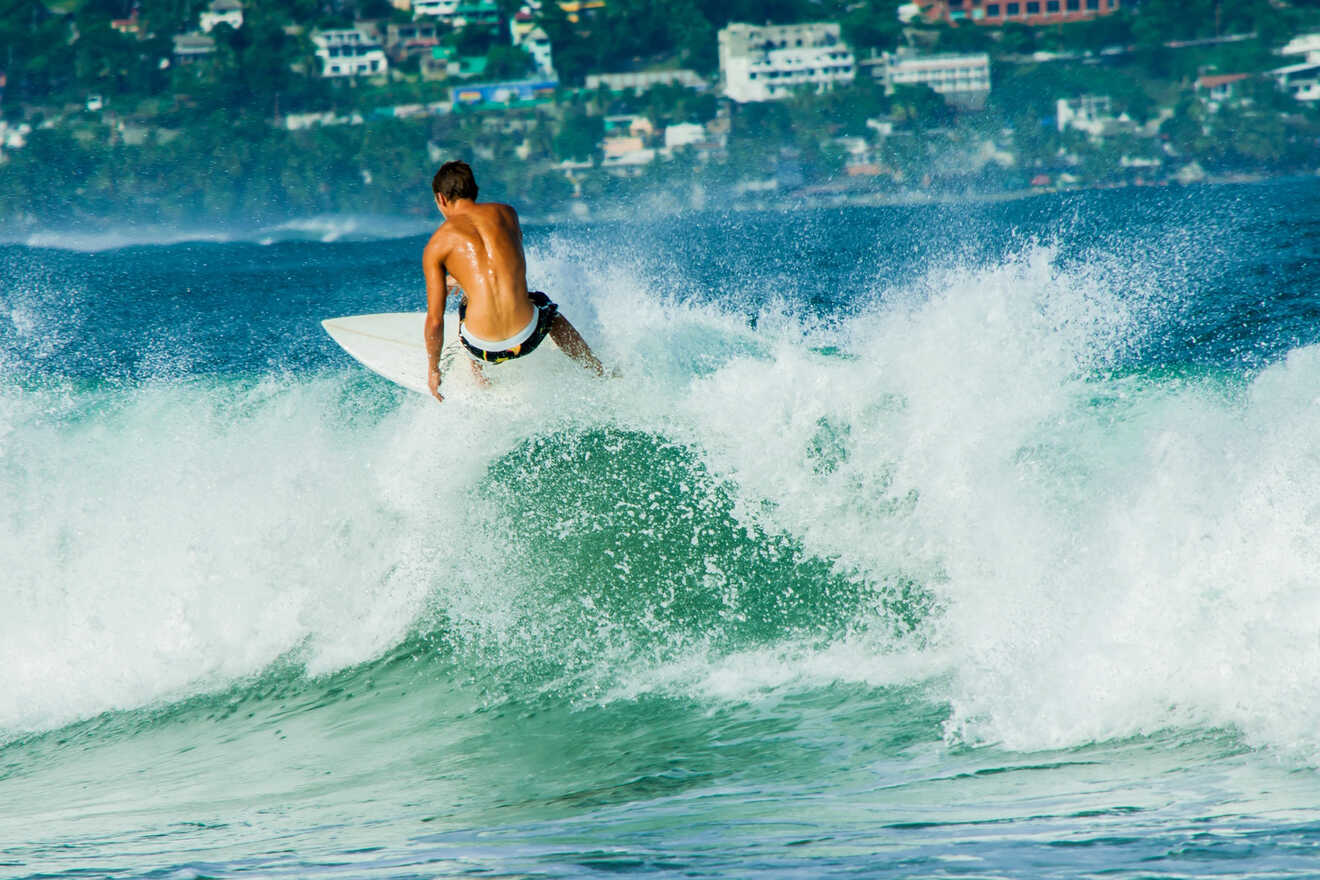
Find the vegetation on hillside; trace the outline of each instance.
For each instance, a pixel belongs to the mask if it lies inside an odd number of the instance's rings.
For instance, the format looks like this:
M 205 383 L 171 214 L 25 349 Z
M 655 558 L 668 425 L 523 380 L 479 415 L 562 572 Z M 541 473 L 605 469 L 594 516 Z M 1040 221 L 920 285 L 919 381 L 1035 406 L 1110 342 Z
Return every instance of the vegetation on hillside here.
M 423 186 L 437 157 L 462 156 L 481 163 L 484 192 L 531 202 L 537 211 L 560 205 L 576 186 L 588 198 L 647 188 L 667 192 L 771 177 L 808 187 L 839 180 L 847 158 L 839 138 L 877 139 L 867 120 L 885 121 L 894 131 L 877 145 L 877 161 L 890 172 L 872 184 L 989 191 L 1024 187 L 1035 175 L 1065 172 L 1092 183 L 1124 178 L 1145 161 L 1192 162 L 1223 173 L 1314 170 L 1320 116 L 1257 77 L 1242 85 L 1247 102 L 1212 110 L 1190 93 L 1193 80 L 1206 73 L 1258 73 L 1282 63 L 1272 50 L 1296 32 L 1320 28 L 1320 0 L 1278 5 L 1272 0 L 1144 0 L 1139 11 L 1054 27 L 899 26 L 896 0 L 616 0 L 573 21 L 554 3 L 545 3 L 541 22 L 551 39 L 564 87 L 554 103 L 538 107 L 411 119 L 377 119 L 371 111 L 397 104 L 446 101 L 451 83 L 421 81 L 414 66 L 376 83 L 321 79 L 309 36 L 313 27 L 345 25 L 357 18 L 408 20 L 385 0 L 262 0 L 246 4 L 243 28 L 216 27 L 216 55 L 196 64 L 170 63 L 173 34 L 194 29 L 206 0 L 137 0 L 140 35 L 119 33 L 110 22 L 130 16 L 135 0 L 0 0 L 0 57 L 8 78 L 0 114 L 35 125 L 25 148 L 6 151 L 0 166 L 0 216 L 53 218 L 128 214 L 160 221 L 199 216 L 265 218 L 332 211 L 430 211 Z M 911 42 L 928 51 L 990 51 L 994 89 L 984 110 L 958 113 L 925 87 L 901 88 L 891 95 L 867 78 L 822 95 L 803 93 L 785 101 L 724 107 L 713 92 L 661 85 L 640 96 L 574 89 L 589 73 L 687 66 L 709 76 L 716 71 L 716 32 L 730 21 L 784 22 L 837 19 L 859 56 Z M 642 114 L 658 125 L 710 121 L 719 112 L 729 114 L 728 148 L 705 167 L 686 149 L 640 170 L 641 179 L 620 181 L 598 170 L 566 177 L 553 163 L 597 157 L 606 114 Z M 1159 137 L 1114 136 L 1101 141 L 1056 129 L 1056 99 L 1103 93 L 1135 123 L 1155 125 Z M 444 38 L 463 54 L 484 54 L 492 76 L 526 73 L 528 56 L 507 46 L 499 32 L 468 27 Z M 365 115 L 368 123 L 290 131 L 270 123 L 292 112 L 328 111 Z M 1183 48 L 1164 45 L 1230 33 L 1255 34 L 1240 42 Z M 90 93 L 105 99 L 105 113 L 83 109 Z M 516 12 L 517 0 L 498 0 L 505 20 Z M 1032 53 L 1064 55 L 1046 62 Z

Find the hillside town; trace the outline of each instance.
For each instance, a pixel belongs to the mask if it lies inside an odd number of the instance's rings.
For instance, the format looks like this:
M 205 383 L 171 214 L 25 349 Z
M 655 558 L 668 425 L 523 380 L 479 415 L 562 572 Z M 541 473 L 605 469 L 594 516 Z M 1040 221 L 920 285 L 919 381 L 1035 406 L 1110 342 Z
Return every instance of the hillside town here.
M 596 206 L 648 193 L 652 203 L 680 209 L 712 204 L 764 204 L 789 194 L 821 201 L 980 197 L 1087 186 L 1186 184 L 1320 170 L 1320 6 L 1305 3 L 1147 0 L 931 1 L 773 4 L 772 22 L 753 17 L 759 4 L 633 3 L 626 0 L 344 0 L 319 4 L 282 0 L 92 0 L 72 4 L 29 0 L 0 37 L 0 212 L 9 218 L 94 210 L 80 196 L 126 197 L 145 212 L 167 215 L 181 193 L 145 169 L 167 156 L 195 171 L 203 158 L 238 186 L 229 199 L 206 195 L 202 209 L 221 214 L 358 208 L 398 212 L 426 166 L 456 154 L 487 165 L 501 195 L 534 200 L 549 213 L 590 214 Z M 314 179 L 311 198 L 295 191 Z

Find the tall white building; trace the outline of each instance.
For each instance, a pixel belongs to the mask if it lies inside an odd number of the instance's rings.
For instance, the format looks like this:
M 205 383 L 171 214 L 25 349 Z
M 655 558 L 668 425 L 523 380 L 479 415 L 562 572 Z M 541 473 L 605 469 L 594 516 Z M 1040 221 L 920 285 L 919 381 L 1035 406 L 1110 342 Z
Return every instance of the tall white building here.
M 887 92 L 892 93 L 897 85 L 925 85 L 941 95 L 948 104 L 977 109 L 983 107 L 991 88 L 989 55 L 985 54 L 940 54 L 923 56 L 900 52 L 882 54 L 876 75 L 883 78 Z
M 819 92 L 838 84 L 854 80 L 856 68 L 854 55 L 842 39 L 838 23 L 812 23 L 788 25 L 755 25 L 735 23 L 724 27 L 718 34 L 719 60 L 723 90 L 728 97 L 739 102 L 761 101 L 786 97 L 803 87 Z
M 311 35 L 317 57 L 322 60 L 322 77 L 336 77 L 366 75 L 384 75 L 388 70 L 388 61 L 384 49 L 376 39 L 356 28 L 317 31 Z

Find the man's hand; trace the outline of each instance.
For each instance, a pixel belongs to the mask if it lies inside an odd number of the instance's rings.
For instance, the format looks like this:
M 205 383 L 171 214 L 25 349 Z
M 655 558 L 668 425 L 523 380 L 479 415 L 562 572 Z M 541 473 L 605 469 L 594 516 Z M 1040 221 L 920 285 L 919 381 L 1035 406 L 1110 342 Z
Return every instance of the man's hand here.
M 428 379 L 428 387 L 430 392 L 438 401 L 443 402 L 444 398 L 439 389 L 441 378 L 439 367 L 430 369 Z

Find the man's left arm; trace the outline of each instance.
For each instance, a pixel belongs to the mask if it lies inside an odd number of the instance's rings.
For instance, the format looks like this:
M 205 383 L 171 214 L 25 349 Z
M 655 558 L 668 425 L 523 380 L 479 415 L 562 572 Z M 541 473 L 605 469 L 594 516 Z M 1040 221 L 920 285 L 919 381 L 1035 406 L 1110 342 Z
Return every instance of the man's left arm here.
M 439 390 L 441 380 L 439 362 L 443 345 L 444 315 L 448 294 L 443 248 L 433 239 L 426 247 L 423 258 L 427 295 L 427 314 L 424 329 L 425 341 L 428 359 L 428 389 L 439 402 L 444 399 Z

